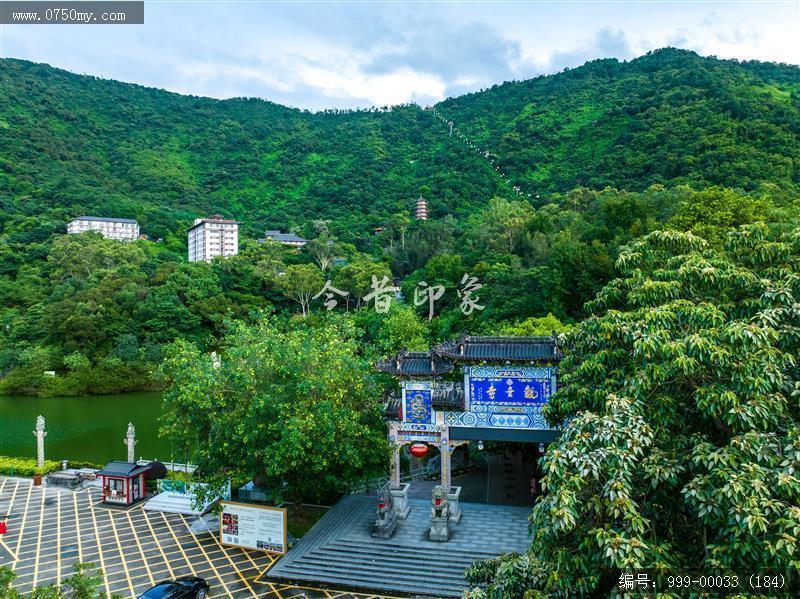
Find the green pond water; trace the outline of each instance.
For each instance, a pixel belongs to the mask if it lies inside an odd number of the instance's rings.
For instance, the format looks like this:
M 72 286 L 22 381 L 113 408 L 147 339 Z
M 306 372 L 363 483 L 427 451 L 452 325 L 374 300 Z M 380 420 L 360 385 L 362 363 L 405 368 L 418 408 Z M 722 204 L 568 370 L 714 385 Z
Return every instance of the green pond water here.
M 134 392 L 114 395 L 44 398 L 21 396 L 0 396 L 0 455 L 36 458 L 36 440 L 33 432 L 37 415 L 41 414 L 46 419 L 45 458 L 55 460 L 67 459 L 103 464 L 111 460 L 126 460 L 127 450 L 124 443 L 128 422 L 135 424 L 137 442 L 135 454 L 137 458 L 170 460 L 171 449 L 169 440 L 159 438 L 157 419 L 161 412 L 161 392 Z M 176 461 L 182 461 L 181 456 L 176 456 Z

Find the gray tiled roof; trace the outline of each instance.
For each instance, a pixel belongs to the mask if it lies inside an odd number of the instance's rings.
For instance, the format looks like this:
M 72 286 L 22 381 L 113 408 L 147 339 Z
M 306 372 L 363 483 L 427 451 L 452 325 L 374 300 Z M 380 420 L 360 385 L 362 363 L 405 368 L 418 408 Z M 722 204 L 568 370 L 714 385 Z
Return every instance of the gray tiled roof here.
M 73 220 L 80 220 L 100 222 L 120 222 L 124 223 L 137 224 L 137 221 L 133 219 L 122 218 L 104 217 L 84 216 L 80 216 L 82 217 L 77 217 Z
M 453 341 L 442 344 L 434 349 L 435 354 L 458 361 L 490 361 L 494 360 L 511 361 L 554 361 L 562 359 L 555 335 L 551 337 L 490 337 L 466 336 L 457 341 Z
M 265 233 L 265 239 L 268 239 L 279 242 L 284 242 L 305 243 L 309 241 L 292 233 L 283 233 L 279 231 L 267 230 Z
M 438 410 L 459 411 L 463 411 L 464 407 L 464 386 L 463 382 L 454 383 L 439 383 L 433 389 L 431 404 L 434 409 Z
M 132 463 L 120 461 L 111 461 L 104 468 L 96 473 L 99 476 L 124 477 L 131 477 L 150 469 L 150 464 L 142 466 L 135 463 Z
M 394 420 L 394 419 L 399 420 L 401 417 L 401 395 L 393 393 L 386 397 L 383 413 L 384 417 Z
M 428 352 L 408 352 L 406 351 L 399 354 L 395 357 L 380 362 L 375 366 L 380 371 L 399 376 L 434 376 L 448 373 L 453 371 L 455 367 L 451 361 L 439 357 Z

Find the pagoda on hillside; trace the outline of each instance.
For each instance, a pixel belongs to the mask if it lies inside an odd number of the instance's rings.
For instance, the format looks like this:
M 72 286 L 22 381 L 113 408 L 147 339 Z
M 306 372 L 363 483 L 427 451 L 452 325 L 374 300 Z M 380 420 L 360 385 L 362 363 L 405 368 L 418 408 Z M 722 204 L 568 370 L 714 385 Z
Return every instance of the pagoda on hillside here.
M 420 196 L 416 201 L 415 212 L 416 219 L 421 220 L 428 220 L 428 211 L 427 202 L 424 198 Z

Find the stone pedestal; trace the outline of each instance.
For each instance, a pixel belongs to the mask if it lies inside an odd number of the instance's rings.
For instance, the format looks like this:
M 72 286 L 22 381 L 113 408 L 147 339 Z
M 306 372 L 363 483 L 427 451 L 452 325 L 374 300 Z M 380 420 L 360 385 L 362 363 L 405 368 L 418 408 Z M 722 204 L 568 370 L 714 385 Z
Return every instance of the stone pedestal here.
M 447 497 L 449 505 L 450 516 L 450 520 L 456 523 L 460 523 L 462 513 L 460 509 L 460 495 L 461 489 L 460 485 L 455 487 L 451 487 L 449 493 L 447 493 Z
M 372 536 L 376 538 L 388 539 L 392 537 L 398 525 L 397 514 L 392 509 L 386 508 L 382 510 L 379 507 L 377 518 L 373 526 Z
M 408 491 L 410 487 L 409 482 L 404 484 L 401 484 L 399 488 L 391 488 L 390 492 L 393 502 L 394 510 L 398 518 L 402 520 L 406 519 L 411 511 L 411 507 L 408 502 Z
M 436 541 L 445 542 L 449 540 L 450 532 L 449 522 L 447 518 L 435 518 L 431 517 L 431 525 L 429 535 L 429 540 Z

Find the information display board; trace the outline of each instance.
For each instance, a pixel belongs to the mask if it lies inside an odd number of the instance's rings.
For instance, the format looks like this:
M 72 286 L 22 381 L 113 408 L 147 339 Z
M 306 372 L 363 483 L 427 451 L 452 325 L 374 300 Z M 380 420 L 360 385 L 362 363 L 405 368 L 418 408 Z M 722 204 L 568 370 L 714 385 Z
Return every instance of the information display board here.
M 287 552 L 287 510 L 283 508 L 270 507 L 226 501 L 221 502 L 222 511 L 220 515 L 220 538 L 222 544 L 263 551 L 282 555 Z

